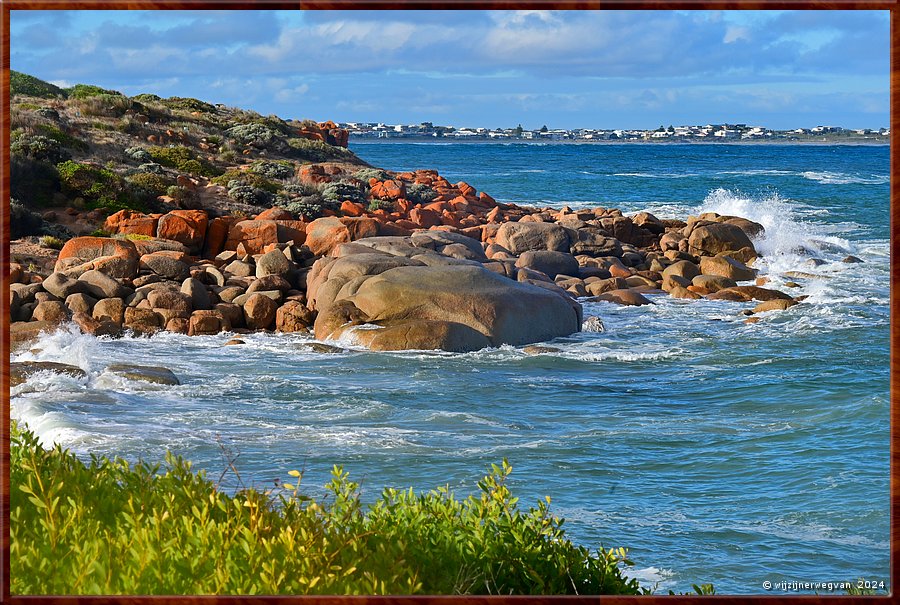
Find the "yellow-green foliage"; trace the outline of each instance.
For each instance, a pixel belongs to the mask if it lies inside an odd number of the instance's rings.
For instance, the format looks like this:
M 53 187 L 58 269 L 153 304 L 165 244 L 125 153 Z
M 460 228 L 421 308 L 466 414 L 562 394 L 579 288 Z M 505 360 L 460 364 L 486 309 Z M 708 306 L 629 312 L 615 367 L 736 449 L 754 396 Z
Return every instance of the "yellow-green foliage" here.
M 211 180 L 214 183 L 226 186 L 232 181 L 239 181 L 245 185 L 256 188 L 261 189 L 270 193 L 276 193 L 279 189 L 279 185 L 268 179 L 264 176 L 255 172 L 232 169 Z
M 10 577 L 12 594 L 392 594 L 527 593 L 636 594 L 642 592 L 635 580 L 624 579 L 618 566 L 626 560 L 623 549 L 592 552 L 567 540 L 560 520 L 549 513 L 549 498 L 535 509 L 523 512 L 505 484 L 511 469 L 505 461 L 480 482 L 478 493 L 459 501 L 446 487 L 423 494 L 386 489 L 375 505 L 361 505 L 358 485 L 336 466 L 325 498 L 316 500 L 300 494 L 299 485 L 285 483 L 279 494 L 247 490 L 228 496 L 179 457 L 167 456 L 165 467 L 93 457 L 87 465 L 59 447 L 44 451 L 32 433 L 13 425 L 11 433 Z
M 131 194 L 124 179 L 114 172 L 108 169 L 69 160 L 58 164 L 57 168 L 63 192 L 72 198 L 79 197 L 83 198 L 90 208 L 102 208 L 112 211 L 124 209 L 143 210 L 143 202 Z
M 148 150 L 152 158 L 158 163 L 162 165 L 174 168 L 182 172 L 205 176 L 214 176 L 222 172 L 205 160 L 198 159 L 190 148 L 183 146 L 164 147 L 158 146 L 152 146 Z

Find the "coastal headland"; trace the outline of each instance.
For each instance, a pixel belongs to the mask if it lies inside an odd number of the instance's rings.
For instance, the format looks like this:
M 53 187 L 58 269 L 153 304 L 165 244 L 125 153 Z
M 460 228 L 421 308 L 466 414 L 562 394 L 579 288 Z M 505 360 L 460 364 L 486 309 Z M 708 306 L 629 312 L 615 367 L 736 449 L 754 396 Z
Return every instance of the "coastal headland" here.
M 603 300 L 622 305 L 648 305 L 647 293 L 664 293 L 680 299 L 708 298 L 749 303 L 746 314 L 787 308 L 801 301 L 765 285 L 752 266 L 758 254 L 752 239 L 763 234 L 763 226 L 744 218 L 707 213 L 682 220 L 661 219 L 645 211 L 628 217 L 616 208 L 535 208 L 500 202 L 463 181 L 452 183 L 432 169 L 396 173 L 369 166 L 347 149 L 349 133 L 332 122 L 291 122 L 190 99 L 124 95 L 85 85 L 66 91 L 20 74 L 13 99 L 13 232 L 10 295 L 13 343 L 21 346 L 62 323 L 73 322 L 84 332 L 97 335 L 151 334 L 163 330 L 191 335 L 236 334 L 259 330 L 283 332 L 313 331 L 316 338 L 380 350 L 429 349 L 468 351 L 503 345 L 529 345 L 587 329 L 602 330 L 602 318 L 584 318 L 580 300 Z

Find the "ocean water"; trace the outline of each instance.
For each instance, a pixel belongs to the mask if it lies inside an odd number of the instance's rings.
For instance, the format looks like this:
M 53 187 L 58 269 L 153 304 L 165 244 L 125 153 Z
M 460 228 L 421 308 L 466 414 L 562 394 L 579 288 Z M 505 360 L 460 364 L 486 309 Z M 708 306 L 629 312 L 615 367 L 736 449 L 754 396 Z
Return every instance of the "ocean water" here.
M 167 333 L 150 339 L 100 340 L 63 329 L 13 360 L 49 360 L 77 364 L 89 373 L 86 379 L 41 374 L 12 391 L 11 416 L 26 421 L 46 443 L 60 442 L 82 456 L 89 452 L 160 461 L 167 449 L 190 459 L 229 489 L 239 484 L 225 462 L 233 458 L 244 484 L 266 487 L 292 469 L 305 469 L 303 484 L 310 494 L 322 495 L 332 464 L 342 464 L 362 486 L 365 499 L 375 499 L 383 486 L 430 488 L 448 483 L 460 497 L 472 492 L 490 464 L 507 457 L 513 466 L 512 487 L 526 505 L 547 494 L 573 540 L 589 546 L 626 546 L 635 565 L 626 572 L 657 591 L 688 591 L 693 583 L 713 582 L 719 593 L 767 594 L 763 582 L 889 580 L 889 251 L 889 151 L 887 147 L 804 146 L 432 144 L 351 142 L 351 147 L 371 164 L 394 170 L 436 168 L 451 181 L 464 180 L 500 200 L 547 206 L 608 206 L 677 218 L 704 211 L 737 214 L 763 223 L 768 231 L 755 245 L 766 255 L 758 267 L 785 291 L 786 271 L 810 272 L 791 293 L 809 295 L 805 303 L 746 325 L 740 311 L 751 305 L 724 301 L 685 301 L 651 295 L 654 305 L 637 308 L 586 302 L 584 314 L 601 316 L 607 330 L 555 340 L 562 352 L 530 356 L 511 346 L 462 355 L 437 352 L 372 353 L 352 348 L 341 354 L 314 354 L 303 347 L 309 336 L 251 334 L 243 347 L 222 346 L 229 336 L 191 338 Z M 121 361 L 170 367 L 184 383 L 174 387 L 129 383 L 103 372 L 107 364 Z M 864 260 L 861 265 L 840 262 L 850 253 Z

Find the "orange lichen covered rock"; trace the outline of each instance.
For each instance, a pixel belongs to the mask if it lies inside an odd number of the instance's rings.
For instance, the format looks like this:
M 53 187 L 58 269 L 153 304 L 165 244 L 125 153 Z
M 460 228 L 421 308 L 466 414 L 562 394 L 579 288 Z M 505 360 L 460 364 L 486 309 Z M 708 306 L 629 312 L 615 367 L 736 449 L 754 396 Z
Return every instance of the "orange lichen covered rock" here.
M 150 216 L 137 212 L 131 210 L 125 209 L 110 215 L 106 220 L 103 227 L 105 231 L 115 234 L 131 234 L 155 237 L 156 235 L 159 216 Z
M 157 237 L 172 240 L 181 243 L 193 251 L 198 251 L 202 248 L 208 224 L 208 217 L 205 211 L 198 210 L 174 210 L 160 217 L 157 232 Z
M 139 267 L 139 255 L 133 243 L 127 240 L 88 236 L 70 239 L 60 251 L 54 270 L 72 276 L 80 275 L 89 270 L 96 270 L 110 277 L 119 278 L 132 278 L 137 275 Z

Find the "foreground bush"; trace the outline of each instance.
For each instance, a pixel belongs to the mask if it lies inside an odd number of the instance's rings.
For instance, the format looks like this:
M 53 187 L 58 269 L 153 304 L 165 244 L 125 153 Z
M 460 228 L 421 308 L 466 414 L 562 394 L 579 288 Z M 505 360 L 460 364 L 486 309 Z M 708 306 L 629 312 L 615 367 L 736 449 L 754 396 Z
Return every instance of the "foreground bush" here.
M 362 506 L 358 488 L 340 468 L 335 468 L 324 499 L 316 500 L 300 494 L 296 485 L 286 484 L 278 495 L 248 489 L 228 496 L 179 457 L 167 456 L 165 467 L 93 457 L 88 466 L 60 447 L 44 451 L 31 432 L 11 426 L 11 593 L 16 594 L 202 594 L 209 593 L 280 594 L 522 593 L 639 594 L 637 581 L 624 579 L 618 566 L 626 560 L 623 549 L 593 552 L 571 543 L 544 501 L 525 513 L 504 483 L 512 468 L 505 462 L 479 483 L 480 492 L 458 501 L 445 487 L 425 494 L 387 489 L 373 506 Z

